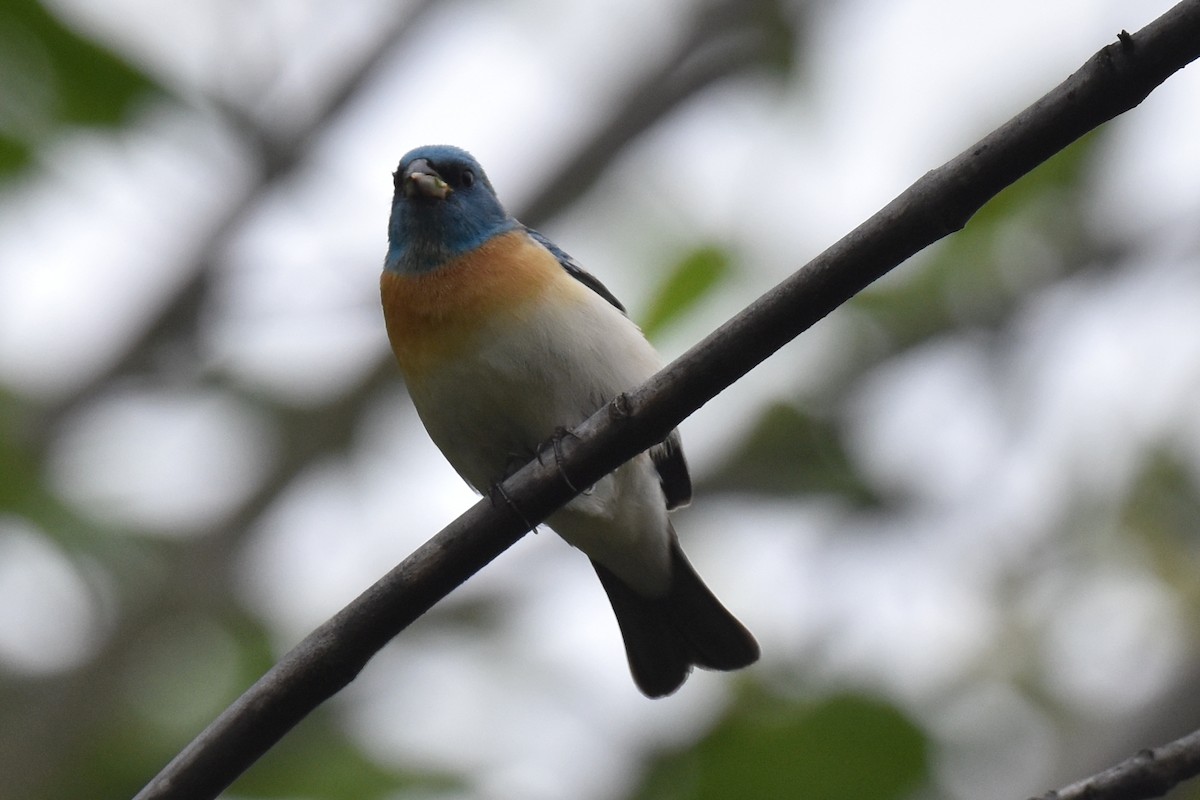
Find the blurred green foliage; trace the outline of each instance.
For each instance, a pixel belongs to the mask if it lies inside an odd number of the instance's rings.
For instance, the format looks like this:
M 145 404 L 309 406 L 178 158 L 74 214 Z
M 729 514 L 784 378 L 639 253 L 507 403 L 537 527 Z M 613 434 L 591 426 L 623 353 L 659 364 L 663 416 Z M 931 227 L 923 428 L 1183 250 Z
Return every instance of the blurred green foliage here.
M 780 496 L 831 495 L 860 508 L 878 507 L 883 501 L 875 489 L 861 474 L 845 450 L 840 428 L 836 421 L 788 404 L 774 403 L 764 410 L 751 431 L 731 454 L 712 472 L 704 476 L 699 487 L 699 493 L 731 492 Z
M 718 290 L 723 282 L 732 276 L 732 259 L 724 249 L 714 245 L 708 245 L 691 250 L 669 271 L 657 289 L 646 312 L 642 317 L 641 327 L 647 336 L 652 338 L 672 322 L 687 315 L 695 306 Z
M 28 166 L 35 151 L 62 126 L 117 126 L 127 120 L 133 107 L 159 87 L 153 79 L 107 47 L 76 34 L 35 0 L 6 0 L 0 7 L 0 106 L 0 177 Z
M 660 757 L 652 767 L 637 800 L 725 800 L 729 798 L 851 800 L 893 800 L 910 796 L 929 776 L 929 745 L 922 731 L 897 708 L 873 698 L 852 694 L 836 695 L 814 703 L 756 694 L 737 703 L 732 713 L 692 749 Z
M 0 475 L 6 476 L 0 483 L 0 512 L 19 513 L 29 513 L 30 498 L 40 492 L 40 481 L 34 457 L 19 446 L 18 439 L 18 406 L 14 398 L 0 390 Z
M 1087 263 L 1078 251 L 1084 240 L 1082 210 L 1091 160 L 1103 133 L 1097 131 L 1072 144 L 998 194 L 970 219 L 964 229 L 915 257 L 912 262 L 851 299 L 845 307 L 864 314 L 873 325 L 884 331 L 894 349 L 900 349 L 962 326 L 991 327 L 1006 319 L 1016 303 L 1036 288 L 1061 278 L 1072 266 Z
M 1148 548 L 1158 574 L 1195 608 L 1200 608 L 1200 479 L 1169 447 L 1163 446 L 1149 454 L 1121 509 L 1122 528 Z
M 335 717 L 327 710 L 319 710 L 290 733 L 229 789 L 240 796 L 284 800 L 299 797 L 313 797 L 325 800 L 387 800 L 408 791 L 425 796 L 463 790 L 463 781 L 457 777 L 410 773 L 387 768 L 372 760 L 340 730 Z
M 0 514 L 11 514 L 25 518 L 60 536 L 60 544 L 85 530 L 94 533 L 94 526 L 84 525 L 59 497 L 46 486 L 40 458 L 26 444 L 22 432 L 24 413 L 16 399 L 0 390 L 0 477 Z

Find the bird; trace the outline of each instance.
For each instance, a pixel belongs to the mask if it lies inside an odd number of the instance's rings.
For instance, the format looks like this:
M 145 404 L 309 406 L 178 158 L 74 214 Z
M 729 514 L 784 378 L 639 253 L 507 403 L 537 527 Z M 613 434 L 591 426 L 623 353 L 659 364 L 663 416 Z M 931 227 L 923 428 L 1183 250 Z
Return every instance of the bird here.
M 394 190 L 380 290 L 387 335 L 415 409 L 432 441 L 465 482 L 480 494 L 492 493 L 502 480 L 621 393 L 637 387 L 661 367 L 659 356 L 611 292 L 550 239 L 510 216 L 478 161 L 469 152 L 451 145 L 426 145 L 405 153 L 393 175 Z M 662 442 L 630 460 L 547 518 L 546 525 L 589 557 L 615 613 L 635 685 L 652 699 L 674 693 L 694 667 L 731 672 L 754 663 L 761 652 L 753 634 L 709 591 L 684 554 L 667 512 L 690 502 L 693 489 L 677 429 Z

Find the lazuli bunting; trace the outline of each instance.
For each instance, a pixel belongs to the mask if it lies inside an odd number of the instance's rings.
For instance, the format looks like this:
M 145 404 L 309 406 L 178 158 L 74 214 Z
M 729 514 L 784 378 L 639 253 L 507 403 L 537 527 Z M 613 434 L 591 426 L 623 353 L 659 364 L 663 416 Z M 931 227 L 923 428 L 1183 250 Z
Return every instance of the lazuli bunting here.
M 540 446 L 591 415 L 616 395 L 639 385 L 660 368 L 659 357 L 613 295 L 556 245 L 507 214 L 482 168 L 469 153 L 451 146 L 425 146 L 405 154 L 396 172 L 381 293 L 388 335 L 416 410 L 433 441 L 464 480 L 483 493 L 533 457 Z M 667 511 L 690 502 L 691 484 L 677 430 L 662 443 L 622 466 L 548 518 L 548 527 L 589 556 L 615 611 L 636 685 L 649 697 L 668 695 L 681 685 L 693 666 L 730 671 L 753 663 L 760 653 L 755 639 L 703 584 L 682 552 Z

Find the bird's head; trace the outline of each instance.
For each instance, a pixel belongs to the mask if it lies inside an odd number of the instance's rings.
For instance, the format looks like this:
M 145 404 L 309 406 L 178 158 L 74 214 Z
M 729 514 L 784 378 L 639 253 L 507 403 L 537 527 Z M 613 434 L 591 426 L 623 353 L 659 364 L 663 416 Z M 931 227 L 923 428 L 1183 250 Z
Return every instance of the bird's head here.
M 479 163 L 467 152 L 459 148 L 445 145 L 417 147 L 403 157 L 394 175 L 394 194 L 388 230 L 389 247 L 385 263 L 385 269 L 406 274 L 428 272 L 456 257 L 477 248 L 496 235 L 516 227 L 518 223 L 508 215 Z

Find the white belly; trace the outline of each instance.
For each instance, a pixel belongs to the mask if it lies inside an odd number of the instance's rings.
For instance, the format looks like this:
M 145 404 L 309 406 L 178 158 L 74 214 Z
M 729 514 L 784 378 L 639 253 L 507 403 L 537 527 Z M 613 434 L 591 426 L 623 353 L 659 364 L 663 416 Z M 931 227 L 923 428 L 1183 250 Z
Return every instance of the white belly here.
M 658 357 L 634 324 L 581 284 L 566 304 L 558 292 L 553 303 L 534 304 L 486 329 L 475 346 L 410 389 L 414 404 L 431 437 L 458 473 L 481 493 L 532 457 L 537 447 L 547 442 L 558 428 L 574 428 L 614 396 L 638 385 L 658 368 Z M 651 593 L 666 588 L 670 537 L 662 491 L 649 456 L 642 454 L 552 516 L 547 523 L 568 541 L 602 563 L 640 591 Z

